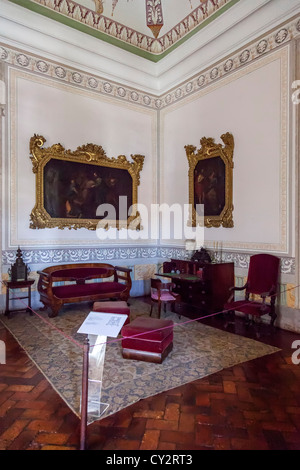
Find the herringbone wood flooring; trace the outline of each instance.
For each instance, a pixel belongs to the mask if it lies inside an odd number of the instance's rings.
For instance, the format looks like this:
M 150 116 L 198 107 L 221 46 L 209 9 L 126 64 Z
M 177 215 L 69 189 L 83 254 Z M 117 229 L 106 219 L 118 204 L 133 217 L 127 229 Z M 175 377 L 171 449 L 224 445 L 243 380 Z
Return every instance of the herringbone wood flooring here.
M 300 366 L 292 364 L 291 356 L 294 351 L 291 346 L 295 339 L 300 339 L 300 335 L 276 329 L 272 334 L 264 327 L 260 341 L 282 348 L 280 352 L 226 369 L 208 377 L 144 400 L 88 427 L 87 448 L 91 450 L 278 450 L 300 450 Z M 80 424 L 79 420 L 52 388 L 38 369 L 29 359 L 8 331 L 0 326 L 0 339 L 5 341 L 7 350 L 7 363 L 0 366 L 0 450 L 77 450 L 79 446 Z M 232 326 L 230 331 L 256 339 L 251 329 L 245 330 L 243 321 L 239 321 L 237 327 Z M 219 328 L 223 328 L 223 320 L 220 316 L 211 319 L 205 322 Z

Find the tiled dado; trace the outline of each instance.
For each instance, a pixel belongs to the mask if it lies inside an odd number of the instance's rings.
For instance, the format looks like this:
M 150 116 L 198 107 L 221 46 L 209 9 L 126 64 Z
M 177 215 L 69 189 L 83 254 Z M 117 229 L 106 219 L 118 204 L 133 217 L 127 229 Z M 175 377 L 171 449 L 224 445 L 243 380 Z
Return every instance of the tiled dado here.
M 283 25 L 259 38 L 223 60 L 182 83 L 177 87 L 160 96 L 151 95 L 130 87 L 103 79 L 98 76 L 87 73 L 81 70 L 72 68 L 52 60 L 44 59 L 31 53 L 0 43 L 0 60 L 12 66 L 20 68 L 32 73 L 49 77 L 71 85 L 76 86 L 108 96 L 113 97 L 146 107 L 160 110 L 210 85 L 214 82 L 235 71 L 270 52 L 275 50 L 300 35 L 300 17 L 289 21 Z
M 152 260 L 154 265 L 159 260 L 164 260 L 172 258 L 179 259 L 190 259 L 191 253 L 183 248 L 177 247 L 170 247 L 153 246 L 149 247 L 124 247 L 102 248 L 96 248 L 48 249 L 22 249 L 22 253 L 24 262 L 29 265 L 58 264 L 62 264 L 86 262 L 110 262 L 114 264 L 134 265 L 148 266 L 147 262 Z M 234 262 L 236 268 L 248 269 L 251 254 L 223 251 L 221 256 L 219 253 L 207 248 L 215 261 Z M 293 275 L 295 272 L 295 258 L 287 257 L 281 257 L 281 274 L 289 274 Z M 2 266 L 7 269 L 15 262 L 16 254 L 16 250 L 2 250 Z

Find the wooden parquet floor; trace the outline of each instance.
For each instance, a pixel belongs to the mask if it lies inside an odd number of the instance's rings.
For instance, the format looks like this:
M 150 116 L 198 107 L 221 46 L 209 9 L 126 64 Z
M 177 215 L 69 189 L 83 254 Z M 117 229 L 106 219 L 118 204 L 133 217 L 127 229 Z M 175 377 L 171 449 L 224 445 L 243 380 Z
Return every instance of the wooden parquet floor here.
M 276 329 L 271 335 L 267 327 L 263 329 L 259 340 L 281 348 L 280 352 L 235 366 L 207 377 L 139 402 L 109 417 L 94 423 L 88 427 L 87 450 L 128 451 L 146 450 L 150 451 L 209 450 L 300 450 L 300 365 L 292 364 L 292 342 L 300 339 L 300 335 Z M 79 450 L 80 422 L 46 380 L 37 367 L 33 364 L 8 331 L 0 325 L 0 339 L 6 343 L 7 356 L 5 365 L 0 365 L 0 450 Z M 256 339 L 251 328 L 245 330 L 243 322 L 239 320 L 236 327 L 231 326 L 230 331 Z M 219 328 L 223 328 L 223 319 L 219 316 L 205 322 Z

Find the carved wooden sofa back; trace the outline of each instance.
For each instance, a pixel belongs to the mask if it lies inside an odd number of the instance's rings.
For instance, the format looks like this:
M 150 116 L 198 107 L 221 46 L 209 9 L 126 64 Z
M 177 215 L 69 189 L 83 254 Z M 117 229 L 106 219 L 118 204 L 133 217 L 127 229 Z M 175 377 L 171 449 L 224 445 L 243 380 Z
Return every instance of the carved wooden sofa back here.
M 51 312 L 49 316 L 53 317 L 58 315 L 58 313 L 63 304 L 68 303 L 75 303 L 85 301 L 94 301 L 104 299 L 118 299 L 127 301 L 129 297 L 132 284 L 130 274 L 132 270 L 128 268 L 116 266 L 105 263 L 83 263 L 79 264 L 71 264 L 51 266 L 39 271 L 38 291 L 40 295 L 40 301 L 44 305 L 43 309 L 51 308 Z

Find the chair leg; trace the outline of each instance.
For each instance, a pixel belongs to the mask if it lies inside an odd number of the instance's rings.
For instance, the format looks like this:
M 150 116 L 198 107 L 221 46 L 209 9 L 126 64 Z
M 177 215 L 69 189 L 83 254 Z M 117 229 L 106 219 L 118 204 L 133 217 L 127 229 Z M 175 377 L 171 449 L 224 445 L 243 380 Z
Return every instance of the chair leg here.
M 178 306 L 177 312 L 179 319 L 181 319 L 182 305 L 180 302 L 177 302 Z M 175 305 L 176 303 L 175 301 L 173 305 L 174 307 L 174 312 L 176 313 Z
M 272 327 L 274 327 L 274 323 L 277 317 L 277 314 L 274 312 L 273 311 L 270 315 L 271 317 L 271 321 L 270 323 Z
M 160 318 L 161 314 L 161 302 L 159 302 L 158 305 L 158 318 Z
M 153 305 L 153 303 L 151 303 L 150 316 L 152 315 Z
M 256 338 L 260 338 L 261 334 L 261 319 L 260 317 L 258 318 L 253 318 L 254 329 L 256 337 Z
M 228 325 L 233 324 L 234 326 L 235 322 L 235 311 L 231 311 L 233 310 L 229 311 L 226 314 L 227 319 L 226 320 L 224 326 L 226 330 L 228 326 Z
M 175 304 L 176 306 L 176 301 L 175 301 L 171 303 L 171 311 L 174 313 L 176 313 Z M 179 319 L 181 318 L 181 314 L 178 313 Z M 180 310 L 180 303 L 178 303 L 179 307 Z

